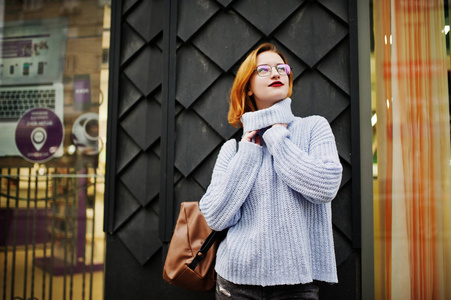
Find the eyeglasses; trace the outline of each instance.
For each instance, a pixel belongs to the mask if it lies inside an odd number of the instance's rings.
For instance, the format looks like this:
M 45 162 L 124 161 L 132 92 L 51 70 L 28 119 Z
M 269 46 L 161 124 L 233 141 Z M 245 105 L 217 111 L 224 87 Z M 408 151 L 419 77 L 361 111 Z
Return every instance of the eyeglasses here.
M 259 76 L 264 77 L 270 76 L 272 72 L 272 68 L 275 67 L 277 71 L 280 75 L 289 75 L 291 72 L 291 67 L 287 64 L 277 64 L 276 66 L 272 66 L 265 64 L 257 66 L 255 70 Z

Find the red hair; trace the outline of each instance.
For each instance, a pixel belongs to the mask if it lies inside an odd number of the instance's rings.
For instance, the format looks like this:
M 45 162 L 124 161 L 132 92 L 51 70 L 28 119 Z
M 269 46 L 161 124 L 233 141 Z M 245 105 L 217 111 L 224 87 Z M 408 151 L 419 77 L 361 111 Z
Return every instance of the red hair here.
M 248 94 L 250 77 L 251 78 L 257 65 L 257 56 L 261 53 L 268 51 L 276 52 L 286 64 L 287 62 L 285 56 L 279 51 L 276 48 L 273 44 L 268 43 L 264 43 L 250 53 L 243 62 L 237 72 L 230 94 L 230 99 L 228 117 L 228 122 L 235 127 L 243 126 L 240 120 L 244 113 L 257 110 L 253 99 Z M 289 88 L 287 97 L 290 97 L 292 93 L 293 79 L 292 72 L 289 75 Z

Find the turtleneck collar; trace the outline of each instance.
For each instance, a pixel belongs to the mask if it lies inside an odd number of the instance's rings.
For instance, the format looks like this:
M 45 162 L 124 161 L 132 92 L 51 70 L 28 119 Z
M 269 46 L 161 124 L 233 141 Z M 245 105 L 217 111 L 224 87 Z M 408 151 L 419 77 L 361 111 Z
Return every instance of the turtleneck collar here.
M 281 123 L 288 124 L 294 120 L 294 116 L 291 110 L 291 98 L 287 98 L 283 100 L 276 103 L 270 107 L 265 109 L 258 110 L 253 112 L 248 112 L 242 115 L 241 120 L 243 127 L 243 131 L 247 132 L 264 128 L 272 125 L 276 123 Z

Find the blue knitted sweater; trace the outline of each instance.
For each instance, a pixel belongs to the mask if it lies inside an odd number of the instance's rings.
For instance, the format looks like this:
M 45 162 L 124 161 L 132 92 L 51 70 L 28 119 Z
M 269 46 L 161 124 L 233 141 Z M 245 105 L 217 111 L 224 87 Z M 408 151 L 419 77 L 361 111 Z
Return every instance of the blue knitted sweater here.
M 266 130 L 262 135 L 262 146 L 249 142 L 239 142 L 238 150 L 234 139 L 228 141 L 222 146 L 214 168 L 210 185 L 200 202 L 200 208 L 209 226 L 215 230 L 229 229 L 226 237 L 218 248 L 215 270 L 220 276 L 233 283 L 266 286 L 306 283 L 315 280 L 330 282 L 337 282 L 336 265 L 332 231 L 331 202 L 336 195 L 341 181 L 342 167 L 340 163 L 333 134 L 328 123 L 323 117 L 315 116 L 304 118 L 295 117 L 291 111 L 291 99 L 287 98 L 266 109 L 245 113 L 241 118 L 244 132 L 259 129 L 264 129 L 276 123 L 287 123 L 288 127 L 277 125 Z

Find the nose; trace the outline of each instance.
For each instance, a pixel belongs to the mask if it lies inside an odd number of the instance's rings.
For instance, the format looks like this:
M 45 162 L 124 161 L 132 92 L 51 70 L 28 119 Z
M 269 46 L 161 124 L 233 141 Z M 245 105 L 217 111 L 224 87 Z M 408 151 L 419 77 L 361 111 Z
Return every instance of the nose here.
M 274 67 L 271 68 L 271 78 L 280 78 L 280 74 L 278 72 L 276 68 L 278 68 L 274 66 Z

